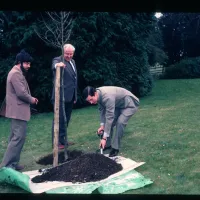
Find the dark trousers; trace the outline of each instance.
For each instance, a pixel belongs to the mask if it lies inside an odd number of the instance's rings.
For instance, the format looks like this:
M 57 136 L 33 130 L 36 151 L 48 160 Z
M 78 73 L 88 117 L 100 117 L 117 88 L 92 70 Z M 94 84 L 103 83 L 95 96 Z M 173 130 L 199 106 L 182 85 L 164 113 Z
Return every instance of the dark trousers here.
M 68 143 L 67 134 L 67 129 L 69 122 L 71 118 L 71 115 L 73 107 L 74 100 L 70 101 L 72 102 L 65 102 L 64 110 L 63 107 L 62 102 L 60 102 L 59 115 L 59 137 L 58 141 L 60 141 L 57 143 L 64 145 L 66 140 L 66 143 Z M 53 118 L 52 127 L 52 146 L 53 148 L 54 140 L 54 120 Z M 66 123 L 65 120 L 64 113 L 66 117 Z
M 26 135 L 27 129 L 27 121 L 20 120 L 16 119 L 12 119 L 11 122 L 11 129 L 10 136 L 9 136 L 7 149 L 5 153 L 1 164 L 0 167 L 10 167 L 15 169 L 15 167 L 18 163 L 20 159 L 20 155 L 25 142 Z

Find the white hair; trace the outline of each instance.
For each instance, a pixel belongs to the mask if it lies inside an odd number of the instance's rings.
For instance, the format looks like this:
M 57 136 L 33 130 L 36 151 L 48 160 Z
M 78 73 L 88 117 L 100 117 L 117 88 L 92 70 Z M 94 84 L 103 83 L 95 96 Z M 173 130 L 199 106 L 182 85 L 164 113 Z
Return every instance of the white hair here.
M 75 47 L 73 45 L 69 44 L 65 44 L 63 47 L 63 49 L 65 49 L 72 48 L 73 50 L 74 51 L 75 51 Z

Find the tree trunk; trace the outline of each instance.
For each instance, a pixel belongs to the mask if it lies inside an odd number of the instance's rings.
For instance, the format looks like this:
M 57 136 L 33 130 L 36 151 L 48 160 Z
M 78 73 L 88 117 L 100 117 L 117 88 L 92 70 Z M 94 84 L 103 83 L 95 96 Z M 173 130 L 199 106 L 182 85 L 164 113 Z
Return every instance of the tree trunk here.
M 59 110 L 60 104 L 59 106 L 60 102 L 60 67 L 56 67 L 56 71 L 55 88 L 55 96 L 54 113 L 54 140 L 53 157 L 53 167 L 59 166 L 58 165 L 58 144 L 59 128 Z

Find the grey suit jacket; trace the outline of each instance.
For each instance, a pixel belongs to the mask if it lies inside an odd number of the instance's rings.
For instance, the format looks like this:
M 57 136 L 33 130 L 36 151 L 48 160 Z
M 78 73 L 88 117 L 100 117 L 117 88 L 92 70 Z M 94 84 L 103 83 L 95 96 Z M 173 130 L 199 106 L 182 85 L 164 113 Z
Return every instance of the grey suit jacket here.
M 100 114 L 100 118 L 101 124 L 104 124 L 104 131 L 108 136 L 110 133 L 111 128 L 115 115 L 115 110 L 116 108 L 123 109 L 129 107 L 129 106 L 130 98 L 139 103 L 139 99 L 133 94 L 129 91 L 123 88 L 114 86 L 105 86 L 97 88 L 97 91 L 99 95 L 98 102 Z M 128 96 L 131 97 L 129 98 L 124 98 Z M 128 112 L 127 115 L 129 114 Z
M 71 66 L 71 65 L 68 61 L 64 60 L 64 62 L 66 65 L 66 67 L 60 69 L 62 75 L 62 70 L 64 70 L 63 86 L 60 82 L 61 91 L 60 89 L 60 101 L 64 100 L 63 99 L 62 93 L 62 89 L 64 89 L 64 98 L 65 102 L 70 102 L 75 94 L 75 101 L 77 101 L 77 73 L 75 61 L 73 59 L 71 60 L 74 66 L 75 70 L 75 73 L 74 71 Z M 54 103 L 55 97 L 55 83 L 56 71 L 55 64 L 61 62 L 63 62 L 62 57 L 63 56 L 58 56 L 60 57 L 55 57 L 52 61 L 53 79 L 53 84 L 52 99 L 52 103 Z
M 28 84 L 25 78 L 22 73 L 22 71 L 15 66 L 14 66 L 8 74 L 7 78 L 6 91 L 6 110 L 5 117 L 27 121 L 31 120 L 30 119 L 30 104 L 33 103 L 33 98 L 31 95 Z

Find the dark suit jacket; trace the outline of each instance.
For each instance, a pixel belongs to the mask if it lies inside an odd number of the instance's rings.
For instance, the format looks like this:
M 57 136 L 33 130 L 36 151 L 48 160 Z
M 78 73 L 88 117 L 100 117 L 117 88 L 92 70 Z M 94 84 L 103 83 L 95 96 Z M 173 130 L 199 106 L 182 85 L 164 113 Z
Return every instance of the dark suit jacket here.
M 64 98 L 65 102 L 70 102 L 73 98 L 74 94 L 75 96 L 75 101 L 77 101 L 77 73 L 75 61 L 73 59 L 71 60 L 74 66 L 76 72 L 75 73 L 71 66 L 71 65 L 68 61 L 64 60 L 64 62 L 66 65 L 66 67 L 65 68 L 61 68 L 60 72 L 61 72 L 60 78 L 62 74 L 62 70 L 64 70 L 63 83 L 63 87 L 61 83 L 60 84 L 61 88 L 60 89 L 60 101 L 62 101 L 62 89 L 64 89 Z M 63 62 L 62 57 L 63 56 L 58 56 L 60 57 L 55 57 L 52 61 L 53 79 L 53 84 L 52 99 L 52 103 L 54 103 L 55 99 L 55 83 L 56 71 L 55 64 L 61 62 Z M 63 80 L 61 79 L 60 79 L 61 81 Z

